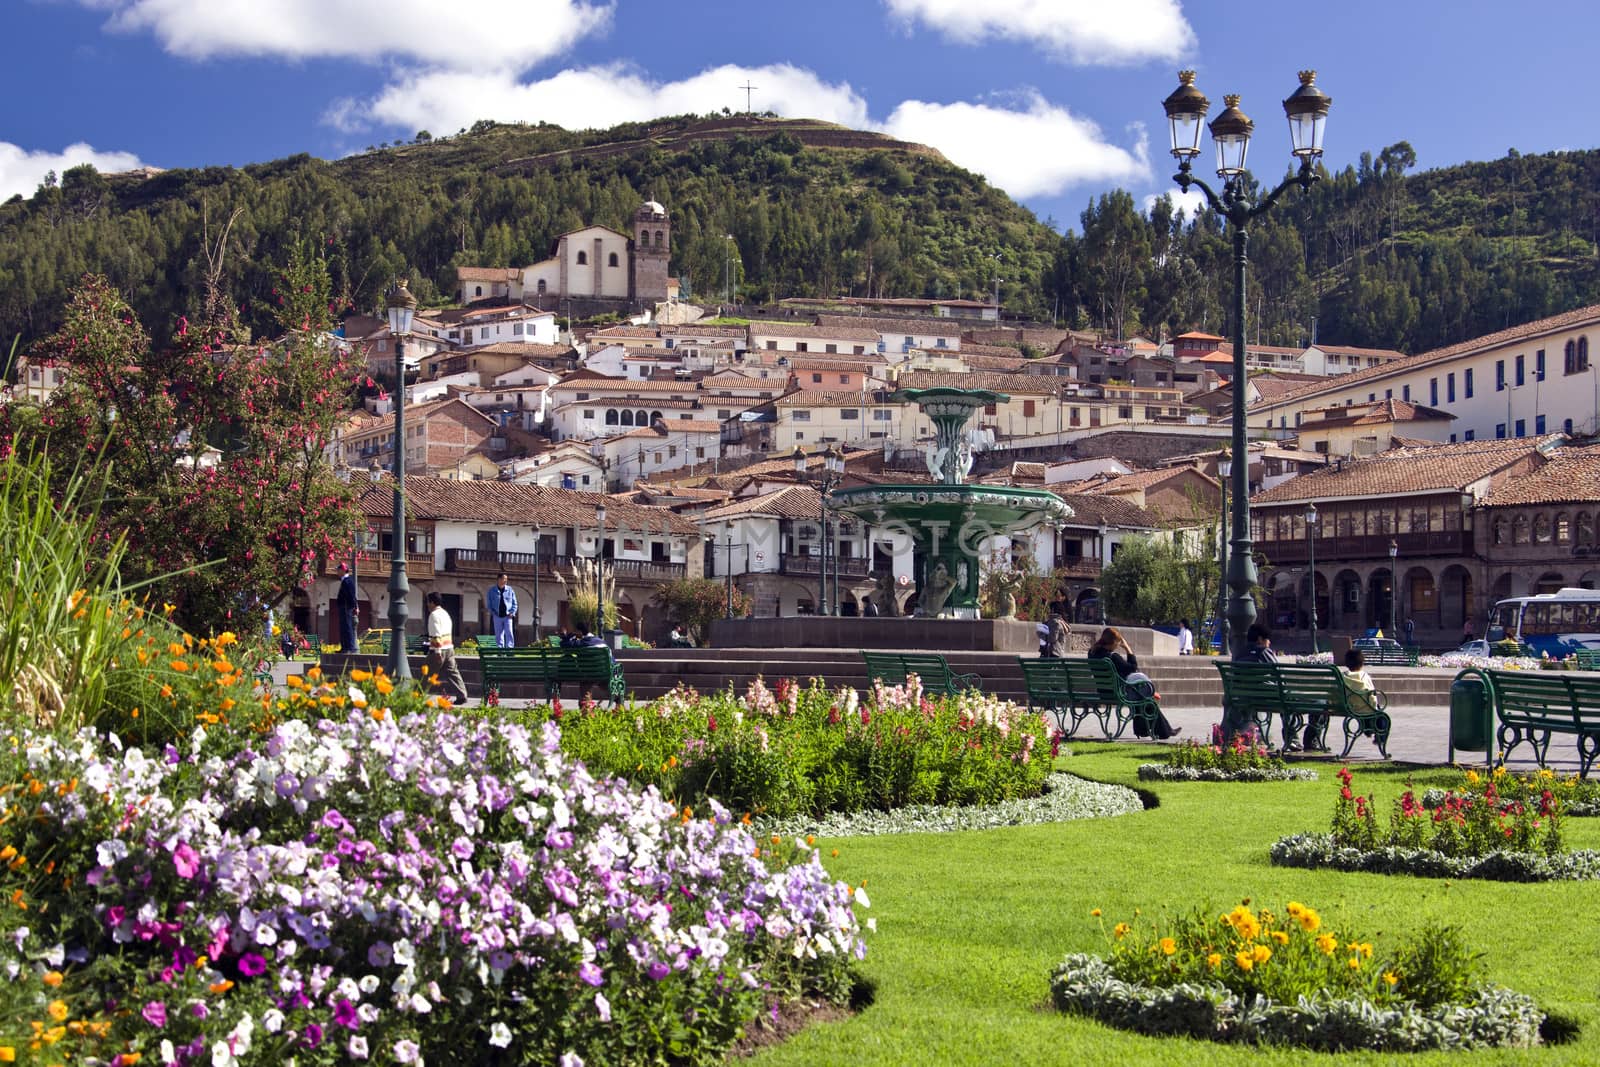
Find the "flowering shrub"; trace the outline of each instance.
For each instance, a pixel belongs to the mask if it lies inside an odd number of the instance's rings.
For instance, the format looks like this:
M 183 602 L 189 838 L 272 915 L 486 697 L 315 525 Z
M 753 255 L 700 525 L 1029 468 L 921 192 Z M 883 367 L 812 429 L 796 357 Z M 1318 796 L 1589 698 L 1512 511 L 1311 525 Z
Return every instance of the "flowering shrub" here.
M 1267 909 L 1253 910 L 1248 899 L 1228 912 L 1197 911 L 1163 924 L 1139 921 L 1117 923 L 1109 932 L 1110 956 L 1071 955 L 1055 970 L 1051 997 L 1058 1008 L 1147 1033 L 1194 1035 L 1218 1040 L 1342 1049 L 1414 1050 L 1439 1047 L 1522 1046 L 1537 1044 L 1543 1016 L 1528 997 L 1481 984 L 1479 957 L 1467 949 L 1453 927 L 1429 926 L 1410 940 L 1380 952 L 1370 940 L 1329 929 L 1316 909 L 1289 901 L 1282 916 Z
M 1341 785 L 1332 822 L 1332 841 L 1338 847 L 1366 850 L 1390 847 L 1427 850 L 1451 857 L 1479 857 L 1502 851 L 1554 855 L 1562 852 L 1560 800 L 1548 786 L 1524 799 L 1502 797 L 1493 781 L 1485 783 L 1481 792 L 1446 793 L 1432 810 L 1419 803 L 1410 787 L 1394 803 L 1387 828 L 1380 828 L 1371 796 L 1358 796 L 1352 789 L 1352 775 L 1347 767 L 1337 772 Z
M 1315 772 L 1290 768 L 1281 757 L 1271 753 L 1267 747 L 1255 739 L 1254 730 L 1235 736 L 1225 744 L 1217 737 L 1211 744 L 1190 740 L 1168 748 L 1163 762 L 1140 765 L 1138 773 L 1141 779 L 1152 780 L 1254 781 L 1272 781 L 1317 778 Z
M 1437 667 L 1458 670 L 1469 667 L 1489 669 L 1520 670 L 1540 669 L 1541 663 L 1539 659 L 1514 654 L 1507 656 L 1478 656 L 1452 652 L 1438 655 L 1419 655 L 1418 665 L 1422 667 Z
M 598 780 L 560 751 L 557 727 L 468 720 L 361 671 L 345 684 L 300 683 L 272 709 L 281 720 L 257 733 L 202 724 L 180 741 L 147 750 L 89 730 L 64 740 L 24 730 L 0 751 L 5 811 L 0 817 L 0 974 L 0 1047 L 16 1036 L 58 1060 L 81 1055 L 125 1067 L 144 1057 L 166 1063 L 387 1061 L 481 1063 L 509 1053 L 528 1063 L 719 1062 L 742 1028 L 763 1009 L 800 994 L 846 997 L 851 961 L 865 953 L 856 911 L 866 894 L 829 879 L 816 853 L 775 840 L 760 844 L 714 802 L 696 814 L 616 779 Z
M 1553 795 L 1563 816 L 1583 817 L 1600 814 L 1600 781 L 1581 779 L 1574 775 L 1560 777 L 1547 768 L 1528 775 L 1509 774 L 1504 767 L 1496 767 L 1488 776 L 1471 769 L 1465 770 L 1461 785 L 1452 790 L 1428 789 L 1421 801 L 1428 810 L 1445 807 L 1456 794 L 1481 798 L 1492 788 L 1502 802 L 1516 802 L 1526 806 L 1537 807 L 1543 803 L 1543 795 L 1547 790 Z
M 647 705 L 605 710 L 586 700 L 574 712 L 556 702 L 548 713 L 560 723 L 563 748 L 594 769 L 657 785 L 664 794 L 692 806 L 711 796 L 735 810 L 770 816 L 893 809 L 909 804 L 984 804 L 1037 795 L 1050 769 L 1048 728 L 1038 712 L 976 692 L 929 698 L 914 675 L 905 686 L 876 685 L 863 697 L 851 688 L 830 691 L 816 680 L 806 689 L 787 679 L 770 688 L 757 679 L 741 698 L 730 692 L 704 696 L 683 687 Z

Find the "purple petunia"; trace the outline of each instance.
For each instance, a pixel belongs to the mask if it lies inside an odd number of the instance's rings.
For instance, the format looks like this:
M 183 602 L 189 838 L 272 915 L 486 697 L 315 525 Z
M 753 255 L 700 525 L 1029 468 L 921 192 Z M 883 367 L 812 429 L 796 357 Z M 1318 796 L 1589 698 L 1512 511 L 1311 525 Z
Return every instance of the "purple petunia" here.
M 150 1001 L 142 1008 L 141 1015 L 150 1025 L 159 1029 L 166 1027 L 168 1019 L 167 1008 L 163 1001 Z
M 267 963 L 264 957 L 257 953 L 249 952 L 242 955 L 238 962 L 238 968 L 241 974 L 247 977 L 257 977 L 267 970 Z
M 335 1005 L 333 1019 L 335 1024 L 348 1029 L 355 1029 L 359 1027 L 360 1023 L 357 1010 L 354 1004 L 348 998 L 340 998 Z

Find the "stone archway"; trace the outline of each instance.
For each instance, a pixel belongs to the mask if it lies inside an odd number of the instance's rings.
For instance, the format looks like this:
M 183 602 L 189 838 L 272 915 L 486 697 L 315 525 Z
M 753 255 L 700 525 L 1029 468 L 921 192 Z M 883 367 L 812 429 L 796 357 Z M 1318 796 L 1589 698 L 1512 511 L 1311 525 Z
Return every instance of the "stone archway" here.
M 1088 587 L 1079 592 L 1073 608 L 1072 623 L 1085 623 L 1098 625 L 1101 621 L 1100 600 L 1100 590 L 1096 587 Z
M 1564 577 L 1560 572 L 1546 572 L 1539 577 L 1534 585 L 1533 592 L 1537 594 L 1545 594 L 1557 592 L 1566 585 Z
M 1367 584 L 1366 610 L 1363 617 L 1366 627 L 1384 630 L 1387 637 L 1394 616 L 1398 613 L 1398 607 L 1394 601 L 1395 592 L 1392 572 L 1388 567 L 1374 569 L 1369 576 Z
M 1422 566 L 1414 566 L 1405 571 L 1399 607 L 1401 624 L 1410 619 L 1417 629 L 1426 630 L 1435 629 L 1440 626 L 1438 587 L 1431 571 Z
M 1330 630 L 1349 632 L 1362 629 L 1363 583 L 1360 575 L 1355 570 L 1343 569 L 1334 576 L 1332 586 L 1333 594 L 1326 624 Z
M 1474 631 L 1480 629 L 1473 615 L 1482 613 L 1475 612 L 1473 582 L 1471 572 L 1461 564 L 1454 564 L 1444 569 L 1439 582 L 1439 625 L 1447 632 L 1462 632 L 1467 622 L 1472 622 Z

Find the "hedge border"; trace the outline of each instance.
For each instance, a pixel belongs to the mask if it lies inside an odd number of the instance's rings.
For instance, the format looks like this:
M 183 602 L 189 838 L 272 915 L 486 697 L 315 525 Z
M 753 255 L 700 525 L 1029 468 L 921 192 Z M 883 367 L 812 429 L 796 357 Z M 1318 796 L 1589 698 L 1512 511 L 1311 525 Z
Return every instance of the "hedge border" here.
M 1251 782 L 1316 781 L 1319 777 L 1316 771 L 1285 767 L 1280 769 L 1252 768 L 1234 772 L 1223 771 L 1219 768 L 1202 768 L 1174 767 L 1167 764 L 1151 763 L 1138 765 L 1138 779 L 1147 781 L 1208 782 Z

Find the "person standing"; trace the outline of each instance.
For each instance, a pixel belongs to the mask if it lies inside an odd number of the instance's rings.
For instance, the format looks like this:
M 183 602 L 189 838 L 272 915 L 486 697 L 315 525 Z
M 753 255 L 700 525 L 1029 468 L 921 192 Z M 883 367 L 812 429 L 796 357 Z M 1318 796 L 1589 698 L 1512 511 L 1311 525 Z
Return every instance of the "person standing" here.
M 1066 658 L 1069 653 L 1070 637 L 1070 626 L 1059 610 L 1053 611 L 1048 621 L 1043 648 L 1040 655 L 1044 658 Z
M 427 611 L 426 632 L 428 647 L 426 666 L 428 674 L 438 679 L 446 695 L 456 704 L 465 704 L 468 699 L 467 691 L 454 654 L 452 621 L 442 605 L 442 600 L 438 593 L 430 592 L 424 598 L 424 606 Z
M 516 647 L 514 633 L 518 604 L 515 592 L 508 584 L 508 575 L 502 571 L 497 577 L 496 584 L 489 589 L 486 595 L 486 606 L 492 619 L 493 632 L 499 647 L 504 648 Z
M 342 651 L 347 654 L 354 653 L 357 649 L 357 593 L 355 580 L 346 563 L 339 563 L 339 569 L 341 577 L 337 598 L 340 643 Z
M 1410 617 L 1407 617 L 1404 623 L 1405 644 L 1408 648 L 1415 644 L 1414 638 L 1415 626 L 1414 620 Z
M 1178 655 L 1192 655 L 1194 651 L 1193 635 L 1189 622 L 1186 618 L 1181 620 L 1179 630 L 1177 635 L 1179 644 Z

